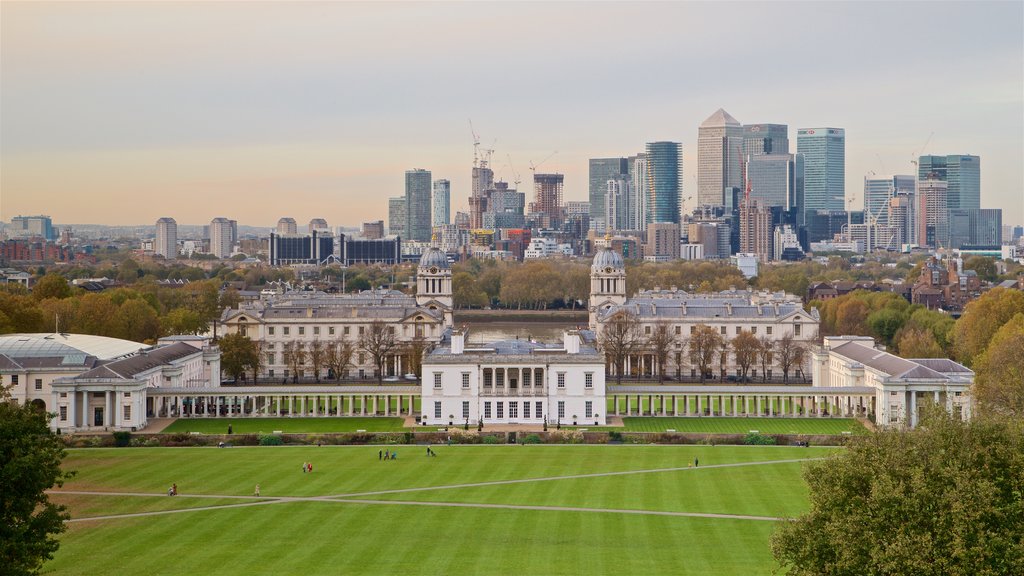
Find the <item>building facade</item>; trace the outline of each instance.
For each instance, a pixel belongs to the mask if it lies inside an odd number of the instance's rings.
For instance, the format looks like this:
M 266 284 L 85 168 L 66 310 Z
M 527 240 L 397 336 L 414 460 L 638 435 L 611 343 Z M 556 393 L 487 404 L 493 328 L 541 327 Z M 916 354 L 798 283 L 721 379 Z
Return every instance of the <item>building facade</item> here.
M 803 217 L 798 216 L 798 224 L 803 225 L 807 214 L 820 210 L 843 210 L 845 199 L 845 129 L 827 128 L 799 128 L 797 139 L 797 153 L 804 155 L 804 201 L 800 209 Z
M 283 217 L 278 220 L 276 231 L 278 235 L 294 235 L 298 233 L 297 223 L 295 219 L 290 217 Z
M 156 224 L 156 238 L 154 246 L 154 253 L 162 256 L 167 259 L 176 259 L 178 254 L 177 237 L 177 227 L 176 222 L 173 218 L 167 217 L 159 219 Z
M 226 218 L 219 217 L 212 220 L 209 227 L 210 253 L 218 258 L 230 258 L 236 237 L 237 223 Z
M 606 198 L 609 188 L 609 181 L 621 181 L 628 178 L 628 162 L 627 158 L 594 158 L 589 160 L 589 183 L 590 221 L 592 229 L 602 234 L 609 229 L 615 229 L 608 216 L 606 210 L 607 203 Z
M 645 223 L 665 222 L 680 223 L 682 194 L 683 169 L 682 158 L 682 145 L 677 142 L 660 141 L 648 143 L 646 147 L 646 173 L 647 207 L 645 215 Z
M 405 209 L 406 221 L 404 239 L 412 241 L 428 242 L 431 240 L 432 220 L 431 193 L 432 177 L 429 171 L 422 169 L 414 169 L 405 172 Z
M 788 126 L 783 124 L 752 124 L 743 126 L 743 156 L 770 155 L 789 155 L 789 149 Z
M 432 222 L 432 226 L 437 226 L 450 224 L 450 198 L 451 194 L 450 185 L 450 181 L 446 179 L 440 179 L 433 182 L 433 186 L 432 209 L 433 209 Z
M 728 204 L 724 191 L 728 188 L 743 188 L 743 179 L 741 161 L 744 142 L 744 131 L 742 125 L 723 109 L 719 109 L 701 124 L 698 131 L 698 185 L 697 196 L 698 206 L 722 206 Z
M 388 213 L 388 234 L 395 236 L 406 237 L 406 201 L 405 197 L 393 197 L 389 198 Z

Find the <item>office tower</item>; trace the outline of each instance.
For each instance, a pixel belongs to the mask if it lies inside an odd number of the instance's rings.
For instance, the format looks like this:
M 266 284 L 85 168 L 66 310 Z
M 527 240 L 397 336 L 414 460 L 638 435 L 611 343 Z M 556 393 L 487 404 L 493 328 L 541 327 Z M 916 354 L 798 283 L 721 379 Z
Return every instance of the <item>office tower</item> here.
M 919 245 L 939 248 L 946 247 L 948 243 L 948 218 L 949 214 L 947 202 L 948 190 L 948 182 L 934 178 L 928 178 L 919 182 L 916 197 L 916 205 L 917 241 Z
M 682 181 L 683 175 L 681 143 L 664 141 L 650 143 L 646 144 L 647 207 L 645 218 L 647 224 L 658 222 L 670 222 L 679 223 L 682 195 Z
M 154 246 L 154 253 L 163 256 L 167 259 L 176 259 L 178 254 L 177 245 L 177 227 L 176 222 L 173 218 L 165 217 L 159 219 L 156 223 L 156 238 Z
M 272 232 L 268 243 L 269 251 L 269 265 L 274 266 L 283 266 L 299 264 L 308 265 L 320 265 L 330 262 L 334 252 L 335 243 L 333 235 L 328 231 L 320 231 L 314 230 L 304 235 L 293 234 L 283 235 Z
M 209 226 L 210 253 L 218 258 L 227 258 L 231 255 L 234 242 L 234 238 L 232 228 L 232 221 L 226 218 L 219 217 L 213 219 Z
M 423 169 L 414 169 L 405 172 L 405 188 L 406 222 L 404 238 L 408 241 L 416 241 L 429 242 L 431 238 L 431 191 L 432 181 L 430 172 Z
M 897 248 L 905 244 L 915 243 L 916 227 L 914 221 L 914 194 L 899 194 L 889 200 L 886 221 L 890 232 L 894 237 L 892 241 L 893 248 Z
M 864 177 L 864 209 L 867 223 L 882 226 L 888 225 L 888 209 L 891 199 L 898 195 L 913 195 L 916 183 L 914 176 L 906 175 L 895 175 L 891 176 L 882 176 Z
M 395 197 L 389 198 L 388 234 L 391 235 L 405 237 L 406 219 L 406 200 L 404 196 L 402 197 Z
M 719 109 L 700 125 L 698 137 L 698 184 L 697 197 L 698 205 L 707 206 L 722 206 L 728 204 L 725 192 L 726 188 L 743 189 L 741 161 L 743 142 L 743 126 L 723 109 Z
M 801 260 L 804 256 L 799 244 L 797 232 L 789 225 L 775 227 L 772 244 L 774 260 Z
M 284 217 L 279 219 L 277 226 L 277 235 L 293 235 L 297 234 L 297 224 L 294 218 Z
M 620 230 L 635 230 L 631 226 L 631 184 L 627 176 L 622 176 L 616 179 L 611 179 L 606 182 L 605 205 L 604 213 L 605 223 L 604 230 L 594 229 L 600 233 L 610 233 Z
M 363 223 L 362 228 L 362 237 L 369 240 L 380 239 L 384 237 L 384 220 L 379 220 L 377 221 Z
M 805 249 L 810 243 L 833 240 L 835 235 L 844 232 L 850 224 L 864 224 L 864 213 L 860 211 L 849 212 L 842 210 L 817 210 L 806 214 L 806 222 L 801 240 Z
M 314 218 L 310 220 L 307 229 L 308 232 L 328 230 L 329 231 L 330 229 L 326 220 L 322 218 Z
M 926 155 L 920 157 L 918 167 L 918 181 L 930 178 L 947 182 L 948 188 L 947 206 L 949 210 L 960 209 L 975 209 L 980 208 L 980 157 L 969 155 L 948 155 L 944 156 Z
M 628 158 L 596 158 L 589 160 L 589 199 L 591 208 L 590 219 L 592 229 L 602 234 L 608 229 L 614 229 L 609 223 L 605 213 L 606 205 L 605 198 L 609 181 L 623 179 L 628 173 Z
M 489 195 L 490 191 L 493 187 L 493 170 L 487 167 L 487 163 L 483 162 L 480 166 L 474 165 L 472 172 L 472 184 L 471 195 L 469 199 L 470 211 L 470 227 L 474 229 L 482 228 L 482 216 L 489 208 Z
M 788 126 L 783 124 L 754 124 L 743 126 L 743 155 L 750 156 L 768 154 L 774 155 L 789 154 Z
M 739 253 L 756 254 L 761 262 L 771 261 L 773 255 L 772 241 L 773 237 L 772 213 L 769 207 L 752 198 L 745 198 L 739 205 Z
M 819 210 L 843 210 L 845 199 L 845 130 L 835 128 L 807 128 L 798 130 L 797 153 L 804 155 L 804 201 L 798 216 L 798 224 L 803 225 L 810 214 Z
M 461 230 L 467 230 L 471 228 L 471 215 L 465 212 L 457 211 L 454 218 L 454 224 Z
M 949 232 L 950 238 L 948 248 L 958 249 L 968 246 L 982 246 L 989 247 L 1001 245 L 1002 229 L 1002 214 L 1000 209 L 951 209 L 949 213 Z
M 450 181 L 446 179 L 440 179 L 433 182 L 433 207 L 432 226 L 438 226 L 450 223 Z
M 661 262 L 679 259 L 680 249 L 680 223 L 650 223 L 646 231 L 647 235 L 647 243 L 644 250 L 644 260 Z
M 493 188 L 489 192 L 489 208 L 483 214 L 482 228 L 491 230 L 513 228 L 522 228 L 525 223 L 525 194 L 509 188 L 507 182 L 499 181 L 493 184 Z
M 640 153 L 635 156 L 628 158 L 629 174 L 631 194 L 629 221 L 629 229 L 642 231 L 646 230 L 647 204 L 649 197 L 647 181 L 647 159 L 645 153 Z
M 534 180 L 535 201 L 531 205 L 531 213 L 538 213 L 542 215 L 543 227 L 557 227 L 562 217 L 562 199 L 564 180 L 564 174 L 545 174 L 535 173 Z
M 804 171 L 804 164 L 802 155 L 780 154 L 749 155 L 746 166 L 746 175 L 750 182 L 750 197 L 767 206 L 778 206 L 787 211 L 798 206 L 798 199 L 803 195 Z
M 12 218 L 8 230 L 12 236 L 21 237 L 41 237 L 46 240 L 57 240 L 56 232 L 53 227 L 51 217 L 43 215 L 36 216 L 16 216 Z

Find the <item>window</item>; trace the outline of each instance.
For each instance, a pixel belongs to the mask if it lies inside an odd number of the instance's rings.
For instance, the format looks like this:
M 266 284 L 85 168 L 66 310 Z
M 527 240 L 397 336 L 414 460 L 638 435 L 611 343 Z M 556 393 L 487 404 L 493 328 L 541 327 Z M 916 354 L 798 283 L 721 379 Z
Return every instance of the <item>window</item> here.
M 60 398 L 67 398 L 67 393 L 65 392 L 61 392 L 59 395 Z
M 14 385 L 18 385 L 19 375 L 15 374 L 14 373 L 11 377 L 11 384 Z
M 518 419 L 518 411 L 519 403 L 515 401 L 509 403 L 509 419 Z
M 539 419 L 543 417 L 543 402 L 537 401 L 535 404 L 535 415 L 534 417 Z
M 523 405 L 524 412 L 523 417 L 525 419 L 529 419 L 530 417 L 530 402 L 524 400 Z
M 768 369 L 766 372 L 766 375 L 768 379 L 772 378 L 772 369 Z
M 800 336 L 801 334 L 801 324 L 794 324 L 794 335 L 796 336 Z
M 284 336 L 288 336 L 290 333 L 290 327 L 286 326 L 284 327 L 283 328 L 283 334 Z
M 751 333 L 753 334 L 757 334 L 757 326 L 752 326 L 751 329 Z
M 470 413 L 470 403 L 467 401 L 462 401 L 462 416 L 464 420 L 468 420 Z
M 772 335 L 772 328 L 773 327 L 769 326 L 767 327 L 766 328 L 766 334 L 771 335 Z
M 345 326 L 343 329 L 343 335 L 349 335 L 350 333 L 350 328 L 349 326 Z
M 313 334 L 315 335 L 319 335 L 320 333 L 320 327 L 318 326 L 314 326 L 313 329 Z
M 690 326 L 690 331 L 689 331 L 691 335 L 695 334 L 695 331 L 696 327 L 694 326 Z
M 534 386 L 544 386 L 544 380 L 543 369 L 537 367 L 534 371 Z
M 68 410 L 67 406 L 60 406 L 59 410 L 60 418 L 61 421 L 67 421 L 67 410 Z
M 644 331 L 645 335 L 650 335 L 651 333 L 651 327 L 649 326 L 644 326 L 645 330 Z
M 271 326 L 272 327 L 268 327 L 268 335 L 273 336 L 275 335 L 275 327 Z
M 484 387 L 488 387 L 492 386 L 493 380 L 493 374 L 492 369 L 486 367 L 483 371 L 483 383 Z
M 484 401 L 484 418 L 489 419 L 491 418 L 491 403 L 490 401 L 486 401 L 485 403 Z
M 593 373 L 589 372 L 588 372 L 586 373 L 585 374 L 585 388 L 589 389 L 593 388 Z
M 720 327 L 720 333 L 723 335 L 727 335 L 727 329 L 725 326 L 721 326 L 723 327 Z
M 564 372 L 560 372 L 558 373 L 557 374 L 557 387 L 561 389 L 565 388 L 565 374 Z
M 528 368 L 522 371 L 522 381 L 524 387 L 531 387 L 531 370 Z
M 433 373 L 434 385 L 434 389 L 442 389 L 442 374 L 438 372 Z
M 328 335 L 335 335 L 335 333 L 336 331 L 334 326 L 330 326 L 329 328 L 328 326 Z
M 496 402 L 496 414 L 498 419 L 503 419 L 504 417 L 504 403 L 500 401 Z
M 558 401 L 557 405 L 557 409 L 558 419 L 560 420 L 565 418 L 565 401 Z
M 274 364 L 275 362 L 275 354 L 271 353 L 268 353 L 266 357 L 266 361 L 268 365 L 270 364 Z
M 131 396 L 131 392 L 124 392 L 123 397 L 128 398 L 132 397 Z
M 585 404 L 585 417 L 588 418 L 592 418 L 593 416 L 593 402 L 591 401 L 586 401 Z
M 434 404 L 434 418 L 436 419 L 440 419 L 441 417 L 441 404 L 443 404 L 439 401 L 435 401 Z
M 681 326 L 677 326 L 679 325 L 675 326 L 675 334 L 677 335 L 681 335 Z
M 37 390 L 42 390 L 42 379 L 41 379 L 36 378 L 34 382 L 34 389 Z
M 273 369 L 269 369 L 268 372 L 268 376 L 272 378 L 274 377 L 274 371 Z
M 365 327 L 363 326 L 359 326 L 359 328 L 358 332 L 360 336 L 362 336 L 364 335 Z
M 470 386 L 470 372 L 462 372 L 461 375 L 461 384 L 463 389 L 468 389 Z
M 123 421 L 127 421 L 131 420 L 131 405 L 124 405 L 123 408 Z
M 305 334 L 305 327 L 303 326 L 299 326 L 298 329 L 298 335 L 301 336 Z
M 735 329 L 735 334 L 738 335 L 740 334 L 742 330 L 740 326 L 736 326 Z

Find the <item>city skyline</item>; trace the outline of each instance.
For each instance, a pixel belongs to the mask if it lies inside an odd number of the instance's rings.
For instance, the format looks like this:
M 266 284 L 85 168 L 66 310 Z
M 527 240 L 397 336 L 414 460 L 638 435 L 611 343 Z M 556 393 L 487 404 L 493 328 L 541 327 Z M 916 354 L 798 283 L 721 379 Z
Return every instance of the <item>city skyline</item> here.
M 388 198 L 403 194 L 405 171 L 418 166 L 451 183 L 451 212 L 468 211 L 473 151 L 470 117 L 484 147 L 494 148 L 494 179 L 521 180 L 519 191 L 530 193 L 530 164 L 545 161 L 538 172 L 565 174 L 564 200 L 587 200 L 589 159 L 634 156 L 654 141 L 682 142 L 683 197 L 697 196 L 697 131 L 701 122 L 721 107 L 745 124 L 787 124 L 791 144 L 800 128 L 832 126 L 846 130 L 845 192 L 861 207 L 865 176 L 916 173 L 910 161 L 924 154 L 981 156 L 981 208 L 1003 208 L 1005 224 L 1024 223 L 1024 28 L 1020 3 L 828 3 L 810 10 L 795 4 L 643 4 L 649 27 L 642 32 L 615 28 L 617 43 L 607 46 L 608 23 L 636 18 L 635 5 L 619 4 L 435 4 L 3 4 L 0 22 L 4 92 L 0 133 L 0 221 L 22 214 L 49 213 L 57 224 L 147 225 L 166 215 L 187 226 L 224 215 L 244 225 L 272 227 L 279 217 L 324 217 L 333 225 L 353 226 L 387 217 Z M 562 29 L 561 38 L 516 48 L 488 43 L 487 20 L 524 28 L 540 18 Z M 752 60 L 746 41 L 768 19 L 778 26 L 778 60 Z M 700 23 L 725 19 L 739 42 L 712 52 L 700 49 L 718 34 Z M 608 65 L 630 69 L 635 90 L 602 91 Z M 890 42 L 859 42 L 865 28 Z M 500 89 L 480 89 L 481 68 Z M 448 86 L 447 90 L 407 91 L 414 84 Z M 817 50 L 814 38 L 834 37 L 829 50 Z M 533 82 L 558 90 L 531 91 Z M 943 30 L 943 42 L 934 42 L 934 30 Z M 899 91 L 874 88 L 899 84 Z M 941 77 L 932 67 L 943 61 Z

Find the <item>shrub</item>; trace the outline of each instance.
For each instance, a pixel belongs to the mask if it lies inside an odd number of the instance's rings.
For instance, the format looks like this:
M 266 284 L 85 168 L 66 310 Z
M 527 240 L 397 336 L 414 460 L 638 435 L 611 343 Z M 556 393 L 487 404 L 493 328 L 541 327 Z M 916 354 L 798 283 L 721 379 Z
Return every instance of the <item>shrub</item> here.
M 623 438 L 621 432 L 617 431 L 608 431 L 608 438 L 609 442 L 622 442 Z
M 482 438 L 482 442 L 485 444 L 499 444 L 500 442 L 497 436 L 493 435 L 487 435 Z
M 774 437 L 753 432 L 749 432 L 744 437 L 742 442 L 746 445 L 775 445 L 776 441 Z
M 130 446 L 131 442 L 131 433 L 127 431 L 117 431 L 112 434 L 114 442 L 115 447 L 126 447 Z
M 540 436 L 537 434 L 528 434 L 523 440 L 523 444 L 539 444 L 542 442 Z
M 269 434 L 262 434 L 259 438 L 259 445 L 264 446 L 278 446 L 283 445 L 283 439 L 279 435 Z

